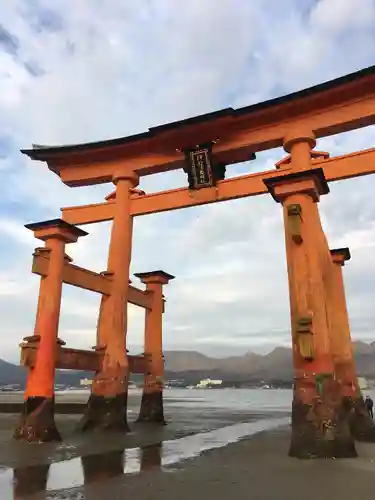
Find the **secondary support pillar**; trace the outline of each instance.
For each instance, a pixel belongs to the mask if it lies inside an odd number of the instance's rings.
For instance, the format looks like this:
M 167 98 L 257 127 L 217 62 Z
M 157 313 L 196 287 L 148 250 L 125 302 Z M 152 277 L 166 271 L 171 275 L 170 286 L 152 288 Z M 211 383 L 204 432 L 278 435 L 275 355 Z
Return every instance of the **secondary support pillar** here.
M 163 405 L 163 381 L 164 363 L 162 347 L 162 315 L 164 311 L 164 300 L 162 287 L 175 277 L 162 271 L 155 271 L 146 273 L 138 273 L 134 275 L 141 279 L 142 283 L 146 284 L 147 289 L 153 296 L 152 308 L 146 310 L 145 329 L 145 355 L 148 360 L 149 373 L 145 374 L 144 384 L 140 412 L 137 421 L 161 424 L 165 424 Z
M 35 237 L 45 242 L 45 247 L 43 251 L 49 252 L 49 264 L 47 276 L 41 278 L 36 324 L 33 336 L 26 339 L 37 344 L 37 353 L 34 366 L 29 369 L 24 397 L 24 406 L 20 420 L 14 434 L 15 439 L 42 442 L 56 440 L 60 440 L 60 435 L 56 427 L 54 419 L 54 381 L 57 349 L 62 342 L 58 338 L 58 330 L 61 302 L 63 270 L 65 255 L 65 244 L 76 242 L 78 237 L 86 235 L 86 232 L 59 219 L 37 223 L 24 226 L 33 231 Z
M 329 330 L 326 312 L 326 298 L 322 272 L 322 247 L 326 242 L 322 228 L 317 203 L 321 195 L 330 192 L 322 169 L 304 169 L 302 171 L 266 180 L 265 183 L 275 200 L 283 204 L 290 301 L 294 368 L 295 375 L 292 414 L 292 435 L 289 456 L 301 458 L 337 457 L 356 457 L 356 453 L 353 440 L 350 434 L 347 415 L 343 407 L 339 388 L 334 376 L 334 366 L 330 347 Z M 304 155 L 312 148 L 299 148 L 298 153 Z M 313 139 L 308 137 L 300 140 L 314 144 Z M 293 165 L 293 143 L 291 149 Z M 298 163 L 297 168 L 304 166 Z
M 127 431 L 127 401 L 129 366 L 126 348 L 127 320 L 128 289 L 132 239 L 132 222 L 130 212 L 130 200 L 132 189 L 139 183 L 139 177 L 134 171 L 127 175 L 123 174 L 115 175 L 113 181 L 116 186 L 116 199 L 115 212 L 112 226 L 107 269 L 106 274 L 110 275 L 112 279 L 111 293 L 107 296 L 103 296 L 100 307 L 97 331 L 97 343 L 96 348 L 104 353 L 101 371 L 96 374 L 93 381 L 92 388 L 86 411 L 80 426 L 81 430 L 89 430 L 100 429 L 114 431 Z
M 373 419 L 370 417 L 365 407 L 363 398 L 358 384 L 352 344 L 350 330 L 349 319 L 347 309 L 342 268 L 350 258 L 350 253 L 349 248 L 339 248 L 330 250 L 332 260 L 329 279 L 329 293 L 332 323 L 331 334 L 331 343 L 336 375 L 340 385 L 344 402 L 351 409 L 349 419 L 349 423 L 352 435 L 356 440 L 360 441 L 375 442 L 375 427 Z

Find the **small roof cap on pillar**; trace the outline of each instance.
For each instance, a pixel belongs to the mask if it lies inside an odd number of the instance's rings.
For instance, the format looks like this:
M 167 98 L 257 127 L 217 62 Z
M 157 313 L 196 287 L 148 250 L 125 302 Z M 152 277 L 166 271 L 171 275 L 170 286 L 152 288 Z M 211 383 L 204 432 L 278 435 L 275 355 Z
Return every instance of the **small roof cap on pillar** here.
M 324 172 L 322 168 L 312 168 L 308 169 L 268 178 L 262 180 L 263 181 L 271 195 L 277 202 L 281 201 L 275 193 L 275 188 L 284 184 L 295 183 L 302 181 L 307 181 L 311 179 L 317 180 L 317 185 L 318 191 L 320 195 L 329 193 L 329 187 L 325 177 Z
M 350 251 L 348 247 L 344 247 L 346 248 L 341 248 L 331 249 L 330 251 L 332 258 L 335 258 L 344 262 L 350 260 L 351 258 L 351 256 Z
M 157 283 L 168 284 L 169 281 L 174 279 L 176 277 L 172 275 L 167 273 L 162 270 L 157 270 L 155 271 L 136 273 L 133 275 L 140 279 L 143 283 L 153 283 L 151 282 Z
M 47 239 L 53 237 L 60 237 L 68 242 L 72 242 L 77 241 L 78 237 L 84 236 L 88 234 L 87 232 L 61 219 L 53 219 L 49 220 L 27 224 L 24 227 L 34 232 L 34 236 L 37 238 L 45 241 Z

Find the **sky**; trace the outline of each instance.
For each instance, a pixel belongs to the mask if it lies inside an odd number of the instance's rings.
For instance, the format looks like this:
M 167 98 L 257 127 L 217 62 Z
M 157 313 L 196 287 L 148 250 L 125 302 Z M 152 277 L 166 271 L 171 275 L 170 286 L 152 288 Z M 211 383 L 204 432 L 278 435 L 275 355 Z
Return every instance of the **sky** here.
M 240 107 L 296 91 L 375 64 L 375 0 L 191 0 L 187 2 L 172 0 L 3 0 L 0 5 L 0 357 L 13 362 L 19 361 L 19 342 L 33 331 L 40 278 L 31 274 L 32 251 L 41 244 L 23 224 L 60 217 L 60 207 L 99 202 L 114 188 L 112 184 L 81 188 L 69 188 L 41 162 L 33 162 L 19 152 L 35 143 L 49 145 L 97 141 L 146 131 L 150 127 L 231 106 Z M 269 195 L 140 217 L 135 220 L 131 273 L 162 269 L 177 277 L 164 289 L 167 301 L 164 319 L 164 349 L 191 349 L 215 356 L 268 351 L 279 345 L 290 346 L 290 321 L 283 227 L 281 208 Z M 353 338 L 369 342 L 375 340 L 375 195 L 375 175 L 330 184 L 331 193 L 321 199 L 320 207 L 323 224 L 331 248 L 349 246 L 353 258 L 344 269 L 349 313 Z M 71 347 L 90 349 L 94 345 L 99 295 L 65 285 L 59 335 Z M 83 226 L 90 234 L 66 249 L 76 264 L 98 272 L 106 269 L 110 223 Z M 316 148 L 337 155 L 375 146 L 375 127 L 368 128 L 319 140 Z M 228 177 L 272 168 L 285 154 L 281 148 L 258 154 L 255 161 L 227 167 Z M 187 186 L 186 176 L 181 170 L 142 178 L 139 187 L 148 192 Z M 128 345 L 133 353 L 142 350 L 144 311 L 129 305 Z

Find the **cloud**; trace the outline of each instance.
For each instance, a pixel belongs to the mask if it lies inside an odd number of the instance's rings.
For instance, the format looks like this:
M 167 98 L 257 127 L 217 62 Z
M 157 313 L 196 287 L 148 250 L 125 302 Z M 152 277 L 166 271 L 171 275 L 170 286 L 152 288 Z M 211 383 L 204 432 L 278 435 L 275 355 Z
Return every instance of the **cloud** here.
M 24 223 L 58 217 L 61 206 L 100 202 L 114 187 L 110 185 L 73 189 L 67 187 L 41 163 L 28 161 L 18 150 L 34 144 L 61 144 L 100 140 L 141 132 L 149 127 L 226 107 L 247 105 L 298 90 L 373 64 L 375 54 L 374 1 L 299 0 L 244 2 L 240 0 L 194 0 L 178 3 L 173 0 L 109 1 L 38 0 L 17 0 L 0 5 L 0 172 L 2 191 L 0 202 L 1 261 L 0 270 L 1 356 L 16 361 L 18 357 L 18 340 L 33 331 L 39 278 L 30 274 L 32 250 L 41 244 L 23 227 Z M 210 353 L 260 350 L 290 343 L 289 306 L 281 208 L 268 195 L 138 218 L 134 225 L 132 273 L 162 268 L 177 276 L 166 288 L 165 348 L 191 348 Z M 331 184 L 331 193 L 323 198 L 320 205 L 324 227 L 331 246 L 351 246 L 352 258 L 344 270 L 354 337 L 372 341 L 373 335 L 375 289 L 370 278 L 375 271 L 373 257 L 375 211 L 374 178 L 369 177 Z M 99 295 L 64 286 L 60 336 L 72 347 L 90 348 L 94 343 Z M 106 268 L 110 223 L 87 227 L 89 235 L 66 249 L 77 264 L 100 272 Z M 317 147 L 334 155 L 374 146 L 375 133 L 372 127 L 320 140 Z M 268 169 L 285 154 L 281 148 L 259 154 L 256 161 L 228 167 L 229 176 Z M 180 171 L 143 178 L 140 186 L 148 192 L 187 185 L 184 172 Z M 129 305 L 129 345 L 142 346 L 144 313 Z

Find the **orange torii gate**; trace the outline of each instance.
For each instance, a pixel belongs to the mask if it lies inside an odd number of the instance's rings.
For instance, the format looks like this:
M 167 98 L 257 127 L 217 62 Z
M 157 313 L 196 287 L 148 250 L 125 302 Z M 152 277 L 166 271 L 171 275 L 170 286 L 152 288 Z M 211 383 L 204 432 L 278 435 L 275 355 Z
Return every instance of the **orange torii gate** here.
M 356 377 L 341 267 L 350 256 L 349 249 L 330 249 L 321 225 L 318 204 L 320 197 L 329 193 L 328 182 L 375 173 L 375 148 L 331 158 L 328 153 L 314 150 L 318 138 L 375 124 L 375 66 L 348 75 L 286 96 L 238 109 L 228 109 L 152 128 L 147 132 L 128 137 L 87 144 L 52 147 L 38 146 L 22 151 L 32 159 L 42 161 L 68 186 L 75 187 L 113 182 L 117 188 L 103 203 L 62 209 L 62 219 L 27 225 L 37 237 L 45 241 L 45 248 L 35 250 L 33 271 L 42 276 L 35 334 L 22 345 L 24 363 L 30 367 L 23 414 L 15 437 L 45 440 L 59 437 L 53 414 L 53 378 L 55 367 L 88 368 L 96 372 L 82 428 L 127 429 L 126 414 L 127 379 L 129 371 L 142 371 L 146 376 L 140 420 L 164 422 L 162 407 L 162 375 L 163 369 L 161 323 L 164 301 L 161 287 L 174 277 L 162 271 L 137 275 L 148 286 L 145 292 L 129 286 L 129 268 L 131 257 L 133 218 L 137 216 L 268 193 L 283 206 L 289 282 L 294 371 L 295 375 L 290 455 L 298 457 L 356 457 L 354 439 L 375 441 L 375 427 L 366 415 Z M 65 349 L 57 336 L 62 282 L 90 289 L 102 294 L 97 333 L 97 343 L 93 352 Z M 65 245 L 86 234 L 76 226 L 112 220 L 112 228 L 107 271 L 99 274 L 74 266 L 65 252 Z M 125 306 L 129 301 L 146 308 L 145 355 L 136 359 L 126 355 L 127 310 Z M 288 154 L 273 170 L 225 179 L 227 165 L 256 158 L 254 153 L 282 146 Z M 188 187 L 149 194 L 137 189 L 140 177 L 181 168 L 187 173 Z

